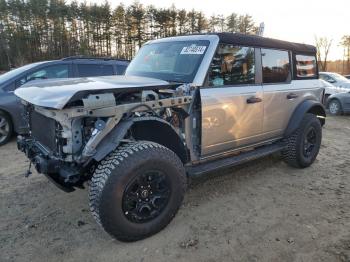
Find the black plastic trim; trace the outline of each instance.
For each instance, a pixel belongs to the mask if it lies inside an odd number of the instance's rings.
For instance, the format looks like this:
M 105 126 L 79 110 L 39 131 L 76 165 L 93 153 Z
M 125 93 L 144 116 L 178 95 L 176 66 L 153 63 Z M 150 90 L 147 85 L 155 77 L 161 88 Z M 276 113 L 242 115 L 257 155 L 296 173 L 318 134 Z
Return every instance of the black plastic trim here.
M 323 105 L 320 103 L 316 101 L 312 100 L 306 100 L 297 106 L 297 107 L 294 111 L 291 118 L 290 119 L 284 135 L 286 137 L 290 136 L 299 126 L 306 113 L 312 111 L 312 109 L 317 109 L 321 113 L 323 117 L 326 117 L 326 113 Z

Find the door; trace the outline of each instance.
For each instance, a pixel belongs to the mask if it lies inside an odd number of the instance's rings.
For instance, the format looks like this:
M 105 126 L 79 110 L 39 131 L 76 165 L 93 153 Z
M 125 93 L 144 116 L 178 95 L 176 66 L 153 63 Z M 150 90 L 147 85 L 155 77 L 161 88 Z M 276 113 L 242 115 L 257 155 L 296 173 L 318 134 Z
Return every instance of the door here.
M 315 88 L 315 82 L 309 79 L 317 79 L 317 68 L 315 55 L 295 55 L 295 77 L 292 77 L 291 67 L 292 63 L 290 52 L 281 50 L 265 49 L 261 49 L 262 65 L 262 76 L 264 96 L 264 118 L 263 131 L 266 139 L 279 137 L 283 135 L 293 113 L 296 108 L 308 94 L 311 95 L 311 93 Z
M 254 48 L 230 45 L 224 44 L 220 44 L 217 52 L 210 67 L 208 78 L 208 86 L 201 89 L 202 117 L 202 139 L 201 148 L 203 157 L 210 155 L 232 150 L 244 146 L 258 142 L 262 131 L 263 119 L 263 97 L 262 86 L 256 83 L 256 74 L 255 70 L 256 66 Z
M 291 80 L 292 76 L 291 75 L 290 56 L 288 51 L 271 49 L 261 49 L 262 65 L 262 76 L 264 95 L 264 116 L 263 131 L 268 139 L 279 136 L 283 134 L 285 128 L 296 105 L 299 95 L 296 90 L 292 90 Z

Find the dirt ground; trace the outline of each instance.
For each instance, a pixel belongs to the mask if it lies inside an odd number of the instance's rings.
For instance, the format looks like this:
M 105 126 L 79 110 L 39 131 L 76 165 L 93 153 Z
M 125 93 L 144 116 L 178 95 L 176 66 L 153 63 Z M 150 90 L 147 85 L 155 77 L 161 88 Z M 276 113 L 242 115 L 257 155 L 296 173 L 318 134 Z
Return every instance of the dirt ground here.
M 78 190 L 69 194 L 60 191 L 44 177 L 35 173 L 29 178 L 24 178 L 23 174 L 28 164 L 24 156 L 18 152 L 14 141 L 0 149 L 0 261 L 150 261 L 350 261 L 350 116 L 328 118 L 323 134 L 323 143 L 320 154 L 312 167 L 301 170 L 290 168 L 275 155 L 241 166 L 222 171 L 191 181 L 184 203 L 178 214 L 168 227 L 156 235 L 145 240 L 132 243 L 122 243 L 114 240 L 97 225 L 90 214 L 88 208 L 87 190 Z

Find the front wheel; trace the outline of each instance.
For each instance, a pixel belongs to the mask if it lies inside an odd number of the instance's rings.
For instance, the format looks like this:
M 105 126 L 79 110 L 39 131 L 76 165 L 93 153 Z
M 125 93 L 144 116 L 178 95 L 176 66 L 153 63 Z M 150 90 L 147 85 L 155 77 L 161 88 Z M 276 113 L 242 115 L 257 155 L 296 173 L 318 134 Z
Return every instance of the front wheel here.
M 296 131 L 289 137 L 285 139 L 286 144 L 286 148 L 282 152 L 283 157 L 286 163 L 294 167 L 303 168 L 310 166 L 315 160 L 319 152 L 320 147 L 322 138 L 322 129 L 321 124 L 318 118 L 314 114 L 306 113 L 300 125 Z
M 182 163 L 175 153 L 161 145 L 151 142 L 145 141 L 129 143 L 121 146 L 101 161 L 93 175 L 90 187 L 90 208 L 93 215 L 97 221 L 104 229 L 108 233 L 114 237 L 122 241 L 134 241 L 145 238 L 156 233 L 162 229 L 172 220 L 182 203 L 186 187 L 186 179 L 185 170 Z

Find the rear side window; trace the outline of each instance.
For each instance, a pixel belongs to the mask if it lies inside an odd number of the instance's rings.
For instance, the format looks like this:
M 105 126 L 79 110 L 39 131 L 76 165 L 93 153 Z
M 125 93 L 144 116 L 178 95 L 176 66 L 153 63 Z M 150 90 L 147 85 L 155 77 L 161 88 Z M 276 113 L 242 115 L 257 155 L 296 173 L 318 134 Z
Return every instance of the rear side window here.
M 255 73 L 254 48 L 238 46 L 226 44 L 220 44 L 219 48 L 215 56 L 212 61 L 210 68 L 209 75 L 209 86 L 217 86 L 251 84 L 255 83 Z
M 295 56 L 296 60 L 296 73 L 298 78 L 305 78 L 316 77 L 317 73 L 317 69 L 316 58 L 315 56 L 305 55 L 297 55 Z
M 127 66 L 125 65 L 117 65 L 117 71 L 118 75 L 124 75 L 127 68 Z
M 111 65 L 91 64 L 79 64 L 77 65 L 78 73 L 79 77 L 83 77 L 100 76 L 105 76 L 114 75 L 113 66 Z
M 262 57 L 262 63 L 263 83 L 280 83 L 287 82 L 290 78 L 290 62 L 289 55 L 288 51 L 275 50 L 267 49 L 261 49 Z

